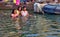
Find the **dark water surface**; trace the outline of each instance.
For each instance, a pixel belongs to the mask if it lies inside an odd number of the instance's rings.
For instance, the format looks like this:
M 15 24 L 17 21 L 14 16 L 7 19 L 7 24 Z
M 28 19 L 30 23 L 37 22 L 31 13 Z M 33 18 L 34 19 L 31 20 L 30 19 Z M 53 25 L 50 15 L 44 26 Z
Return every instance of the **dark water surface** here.
M 21 22 L 20 16 L 19 18 L 16 19 L 18 20 L 12 20 L 11 16 L 10 18 L 11 10 L 0 10 L 0 37 L 60 37 L 60 15 L 56 15 L 44 14 L 45 15 L 37 14 L 33 14 L 33 16 L 31 17 L 29 17 L 28 21 L 24 22 L 25 23 Z M 22 25 L 22 26 L 21 30 L 17 30 L 16 27 L 16 25 Z M 21 32 L 19 35 L 18 32 Z

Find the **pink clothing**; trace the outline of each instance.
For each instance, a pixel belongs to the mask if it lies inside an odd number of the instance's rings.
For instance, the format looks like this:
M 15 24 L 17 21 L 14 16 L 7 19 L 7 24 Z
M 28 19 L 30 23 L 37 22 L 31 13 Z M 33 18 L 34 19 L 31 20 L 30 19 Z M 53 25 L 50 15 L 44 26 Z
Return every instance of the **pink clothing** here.
M 12 17 L 17 17 L 19 15 L 17 14 L 11 14 Z
M 21 15 L 23 16 L 27 16 L 28 15 L 28 11 L 21 11 Z
M 16 0 L 16 5 L 19 5 L 20 4 L 20 0 Z

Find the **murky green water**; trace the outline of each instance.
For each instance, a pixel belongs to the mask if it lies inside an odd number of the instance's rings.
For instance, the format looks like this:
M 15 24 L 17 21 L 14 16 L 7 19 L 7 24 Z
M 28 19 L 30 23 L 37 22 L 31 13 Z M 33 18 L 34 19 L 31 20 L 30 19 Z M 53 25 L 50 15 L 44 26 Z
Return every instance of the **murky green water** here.
M 60 37 L 60 15 L 53 15 L 47 14 L 43 15 L 39 14 L 33 14 L 33 16 L 28 19 L 29 20 L 24 23 L 21 23 L 21 19 L 19 18 L 16 19 L 18 20 L 12 20 L 11 16 L 10 18 L 11 10 L 0 10 L 0 37 L 56 37 Z M 17 30 L 15 25 L 22 25 L 22 29 L 21 30 Z M 18 33 L 18 32 L 23 32 L 19 34 Z M 33 36 L 33 35 L 34 35 L 35 36 Z

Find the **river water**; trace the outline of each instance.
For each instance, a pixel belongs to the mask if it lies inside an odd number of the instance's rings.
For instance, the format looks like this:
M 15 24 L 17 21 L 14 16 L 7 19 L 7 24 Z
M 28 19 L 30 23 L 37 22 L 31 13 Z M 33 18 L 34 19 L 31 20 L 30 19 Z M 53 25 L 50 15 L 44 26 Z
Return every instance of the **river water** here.
M 16 19 L 18 20 L 14 20 L 10 17 L 11 11 L 12 10 L 0 10 L 0 37 L 60 37 L 60 15 L 48 14 L 43 14 L 45 15 L 39 14 L 34 14 L 33 12 L 31 17 L 29 17 L 29 18 L 25 23 L 21 22 L 20 16 L 19 18 Z M 17 30 L 16 27 L 17 25 L 21 25 L 21 30 Z M 19 32 L 21 33 L 18 33 Z

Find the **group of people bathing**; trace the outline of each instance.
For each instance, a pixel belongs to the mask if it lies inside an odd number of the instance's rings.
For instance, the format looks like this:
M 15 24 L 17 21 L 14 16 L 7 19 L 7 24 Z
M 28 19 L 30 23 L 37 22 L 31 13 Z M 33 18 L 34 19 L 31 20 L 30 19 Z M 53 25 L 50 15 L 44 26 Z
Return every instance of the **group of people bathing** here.
M 27 21 L 29 16 L 32 16 L 30 15 L 29 14 L 26 7 L 25 6 L 23 7 L 19 6 L 17 9 L 13 9 L 11 16 L 13 19 L 14 21 L 15 18 L 21 17 L 22 22 L 26 21 L 25 22 Z M 20 30 L 21 28 L 21 24 L 17 24 L 16 22 L 17 26 L 16 24 L 16 29 Z M 19 19 L 20 19 L 21 18 L 19 18 Z M 18 20 L 18 22 L 19 22 L 19 21 Z
M 19 6 L 17 9 L 13 9 L 11 16 L 13 18 L 15 18 L 19 16 L 26 17 L 30 16 L 29 15 L 29 14 L 26 7 L 25 6 L 23 7 Z

